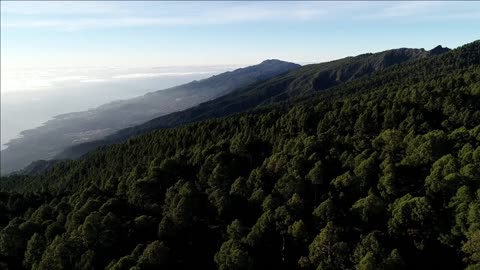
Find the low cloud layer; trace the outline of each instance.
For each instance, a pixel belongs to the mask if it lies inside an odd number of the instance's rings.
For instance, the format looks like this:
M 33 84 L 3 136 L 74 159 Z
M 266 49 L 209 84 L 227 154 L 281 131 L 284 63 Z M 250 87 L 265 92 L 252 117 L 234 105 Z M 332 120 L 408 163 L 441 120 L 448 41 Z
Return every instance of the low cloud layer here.
M 86 68 L 73 68 L 65 69 L 61 68 L 55 69 L 21 69 L 11 70 L 2 73 L 2 78 L 1 83 L 2 93 L 6 93 L 22 91 L 45 90 L 57 84 L 67 83 L 101 83 L 115 80 L 138 79 L 161 77 L 177 77 L 182 76 L 215 74 L 230 69 L 229 67 L 213 66 L 204 66 L 202 67 L 170 67 L 148 68 L 94 68 L 90 69 Z M 154 72 L 150 71 L 159 69 L 171 71 Z

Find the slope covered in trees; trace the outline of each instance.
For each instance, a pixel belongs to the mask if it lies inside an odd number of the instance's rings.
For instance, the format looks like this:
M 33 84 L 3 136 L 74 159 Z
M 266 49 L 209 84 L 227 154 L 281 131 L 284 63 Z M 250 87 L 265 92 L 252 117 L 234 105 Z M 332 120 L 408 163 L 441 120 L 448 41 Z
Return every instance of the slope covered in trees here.
M 149 133 L 91 153 L 79 160 L 62 162 L 38 176 L 18 176 L 1 179 L 0 208 L 0 260 L 8 269 L 216 269 L 463 269 L 478 269 L 480 263 L 480 41 L 438 56 L 426 58 L 387 69 L 372 76 L 356 79 L 294 103 L 266 107 L 256 111 Z
M 262 81 L 300 67 L 300 65 L 278 60 L 267 60 L 259 64 L 219 74 L 209 78 L 150 93 L 134 98 L 112 102 L 90 110 L 65 114 L 57 116 L 40 127 L 22 132 L 22 136 L 7 143 L 8 148 L 1 151 L 1 173 L 6 174 L 21 169 L 33 161 L 41 159 L 51 159 L 68 147 L 82 143 L 99 140 L 121 129 L 140 124 L 156 117 L 177 111 L 181 111 L 201 103 L 229 93 L 240 87 L 244 87 L 253 83 Z
M 259 82 L 236 90 L 231 93 L 186 110 L 159 117 L 137 126 L 130 127 L 119 131 L 109 136 L 104 139 L 76 145 L 67 149 L 57 156 L 56 159 L 76 158 L 100 146 L 122 142 L 131 137 L 150 132 L 162 128 L 172 127 L 197 121 L 227 116 L 236 113 L 249 110 L 255 107 L 305 96 L 363 76 L 367 76 L 375 72 L 404 62 L 423 58 L 443 53 L 450 49 L 439 46 L 431 50 L 402 48 L 384 51 L 374 54 L 370 53 L 329 62 L 304 66 L 280 76 L 276 76 L 268 80 Z

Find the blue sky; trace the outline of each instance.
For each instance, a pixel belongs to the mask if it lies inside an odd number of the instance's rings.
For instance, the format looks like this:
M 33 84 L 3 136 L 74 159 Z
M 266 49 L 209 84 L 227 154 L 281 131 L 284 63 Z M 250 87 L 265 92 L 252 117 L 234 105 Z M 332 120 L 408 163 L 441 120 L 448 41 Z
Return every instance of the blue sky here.
M 301 63 L 321 62 L 347 56 L 401 47 L 431 48 L 439 44 L 453 48 L 480 38 L 480 2 L 284 2 L 98 2 L 86 1 L 64 2 L 9 2 L 1 1 L 1 54 L 2 68 L 21 67 L 130 66 L 225 65 L 247 65 L 274 58 Z

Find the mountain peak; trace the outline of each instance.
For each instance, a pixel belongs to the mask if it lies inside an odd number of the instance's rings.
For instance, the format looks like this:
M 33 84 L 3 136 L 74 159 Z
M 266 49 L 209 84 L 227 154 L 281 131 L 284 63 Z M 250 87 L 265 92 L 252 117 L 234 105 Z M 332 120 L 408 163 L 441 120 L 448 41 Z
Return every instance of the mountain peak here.
M 431 53 L 429 54 L 434 54 L 434 55 L 438 54 L 442 54 L 442 53 L 450 51 L 450 49 L 446 47 L 441 47 L 443 46 L 439 45 L 429 51 Z
M 259 64 L 270 64 L 285 63 L 289 63 L 278 59 L 268 59 L 263 61 Z

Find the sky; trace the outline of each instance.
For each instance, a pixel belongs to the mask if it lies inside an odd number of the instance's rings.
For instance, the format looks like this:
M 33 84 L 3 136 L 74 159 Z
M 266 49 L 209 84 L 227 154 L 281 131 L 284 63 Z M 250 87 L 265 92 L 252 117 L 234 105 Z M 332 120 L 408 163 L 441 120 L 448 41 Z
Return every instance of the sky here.
M 59 1 L 43 2 L 35 1 L 29 2 L 1 1 L 1 59 L 2 71 L 18 68 L 77 67 L 123 67 L 225 65 L 249 65 L 273 58 L 300 63 L 322 62 L 348 56 L 400 47 L 410 47 L 430 49 L 439 44 L 453 48 L 480 38 L 480 2 L 435 2 L 431 1 L 419 2 L 360 2 L 356 1 L 328 2 L 249 2 L 145 2 L 109 1 L 103 2 L 83 1 L 63 2 Z

